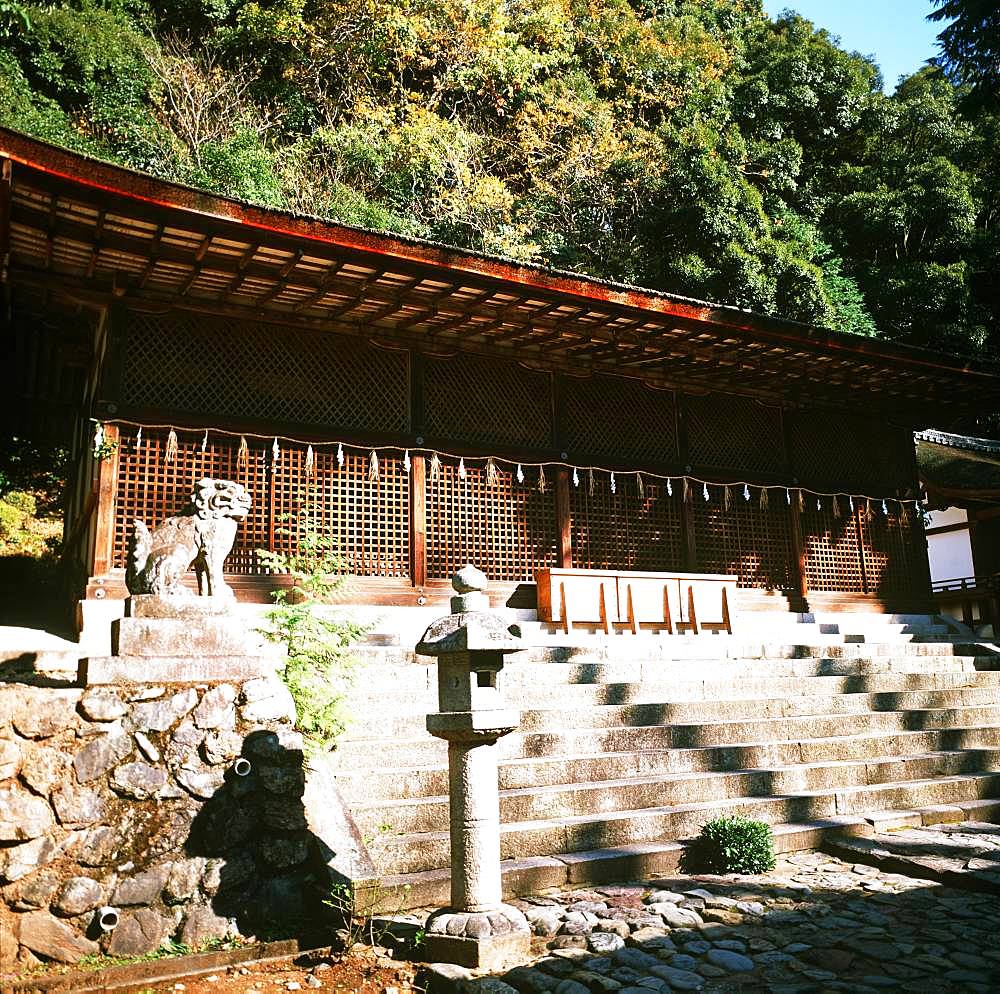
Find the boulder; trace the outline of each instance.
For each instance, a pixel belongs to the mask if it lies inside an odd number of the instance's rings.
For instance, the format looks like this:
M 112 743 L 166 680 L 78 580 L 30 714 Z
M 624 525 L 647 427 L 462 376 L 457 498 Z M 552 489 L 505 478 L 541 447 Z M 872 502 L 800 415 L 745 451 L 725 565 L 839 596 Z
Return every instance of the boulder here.
M 190 899 L 196 892 L 205 868 L 205 860 L 200 857 L 175 862 L 170 869 L 164 890 L 164 898 L 170 903 L 180 903 Z
M 167 780 L 166 772 L 142 762 L 135 762 L 120 766 L 115 769 L 110 781 L 112 788 L 118 793 L 136 800 L 145 800 L 154 796 L 165 784 Z
M 50 805 L 44 798 L 34 796 L 15 787 L 0 791 L 0 842 L 15 842 L 36 839 L 48 833 L 54 826 L 54 819 Z
M 112 904 L 116 906 L 148 905 L 154 903 L 159 897 L 164 888 L 171 868 L 169 864 L 163 864 L 122 879 L 115 890 L 112 899 Z
M 71 761 L 71 757 L 66 753 L 48 746 L 33 745 L 24 751 L 20 772 L 22 780 L 37 794 L 47 796 L 55 785 L 61 780 Z
M 0 738 L 0 782 L 10 779 L 16 776 L 19 771 L 22 760 L 22 749 L 16 740 L 8 738 Z
M 186 688 L 165 699 L 136 704 L 133 709 L 133 718 L 136 728 L 145 731 L 166 731 L 195 707 L 198 702 L 197 691 L 193 688 Z
M 94 879 L 82 876 L 76 876 L 70 878 L 63 883 L 55 897 L 52 908 L 59 914 L 66 917 L 71 917 L 83 914 L 101 906 L 104 900 L 104 894 L 102 886 Z
M 123 913 L 117 927 L 113 930 L 107 949 L 108 954 L 114 956 L 135 956 L 147 954 L 158 948 L 173 928 L 172 922 L 147 907 Z
M 196 950 L 211 941 L 227 938 L 231 930 L 230 919 L 217 915 L 210 907 L 203 905 L 193 907 L 187 913 L 181 933 L 181 941 L 187 946 Z
M 195 725 L 201 729 L 234 729 L 236 716 L 234 705 L 237 694 L 236 688 L 227 684 L 221 684 L 207 690 L 203 696 L 201 701 L 195 709 L 192 717 Z
M 101 736 L 89 743 L 76 754 L 73 763 L 77 778 L 80 783 L 88 782 L 101 776 L 128 757 L 132 753 L 134 748 L 131 736 L 118 732 Z
M 11 719 L 15 730 L 24 738 L 37 739 L 49 738 L 74 726 L 76 721 L 75 700 L 69 697 L 49 691 L 44 697 L 33 688 L 29 692 L 26 687 L 21 700 L 14 710 Z
M 96 943 L 85 938 L 67 924 L 44 911 L 26 913 L 18 919 L 17 934 L 20 943 L 33 952 L 48 959 L 71 964 L 76 963 L 85 956 L 96 954 L 99 950 Z
M 0 848 L 0 881 L 12 882 L 20 879 L 51 860 L 58 854 L 59 848 L 51 838 L 44 836 L 30 842 L 8 848 Z
M 102 688 L 89 691 L 82 699 L 80 703 L 80 710 L 87 719 L 97 722 L 107 722 L 114 721 L 124 716 L 128 709 L 116 691 L 109 688 Z

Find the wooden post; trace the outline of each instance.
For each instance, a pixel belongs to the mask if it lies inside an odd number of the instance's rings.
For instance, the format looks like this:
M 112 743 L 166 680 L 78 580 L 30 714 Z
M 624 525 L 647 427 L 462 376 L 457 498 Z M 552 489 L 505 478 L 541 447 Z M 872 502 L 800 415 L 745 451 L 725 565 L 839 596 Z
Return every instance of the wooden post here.
M 803 535 L 800 510 L 798 500 L 793 500 L 792 506 L 788 508 L 791 543 L 791 560 L 790 564 L 792 589 L 804 600 L 808 597 L 808 587 L 806 575 L 806 550 Z
M 12 161 L 5 158 L 0 163 L 0 309 L 0 315 L 6 323 L 9 319 L 10 292 L 8 280 L 8 273 L 10 257 L 11 203 L 12 199 Z
M 569 471 L 567 467 L 562 467 L 557 470 L 556 483 L 557 549 L 557 567 L 568 569 L 573 567 L 572 554 L 572 520 L 570 507 L 569 480 Z
M 92 576 L 99 576 L 105 574 L 110 570 L 112 561 L 115 511 L 119 457 L 119 448 L 116 444 L 113 450 L 107 457 L 100 459 L 96 484 L 96 514 L 94 552 L 90 571 Z M 118 426 L 109 424 L 104 427 L 105 438 L 108 443 L 118 443 L 120 438 Z
M 411 456 L 410 499 L 410 530 L 411 582 L 414 587 L 424 587 L 427 581 L 426 532 L 426 464 L 424 455 Z

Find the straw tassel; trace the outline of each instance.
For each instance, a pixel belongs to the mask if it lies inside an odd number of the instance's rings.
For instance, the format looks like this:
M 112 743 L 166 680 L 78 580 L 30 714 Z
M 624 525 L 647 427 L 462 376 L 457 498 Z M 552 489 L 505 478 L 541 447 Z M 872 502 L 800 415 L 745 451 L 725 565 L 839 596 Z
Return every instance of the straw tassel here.
M 690 503 L 692 498 L 692 492 L 689 479 L 686 477 L 683 478 L 682 493 L 682 498 L 685 503 Z
M 178 439 L 175 431 L 171 429 L 168 435 L 165 450 L 165 463 L 170 464 L 176 459 L 178 452 Z
M 430 478 L 432 482 L 436 480 L 439 477 L 441 468 L 441 462 L 438 454 L 435 451 L 432 455 L 430 463 Z
M 731 509 L 732 501 L 732 496 L 730 487 L 727 484 L 724 488 L 723 499 L 723 504 L 724 510 L 728 511 Z
M 903 500 L 898 501 L 899 507 L 899 517 L 900 523 L 904 526 L 909 526 L 911 521 L 911 514 L 909 509 Z
M 376 450 L 372 449 L 370 454 L 368 478 L 370 482 L 378 482 L 380 478 L 380 473 L 378 456 Z
M 641 473 L 636 472 L 636 477 L 637 493 L 640 500 L 644 500 L 645 496 L 645 491 L 643 479 Z
M 313 475 L 315 466 L 314 453 L 311 444 L 307 446 L 304 468 L 305 475 L 309 477 Z
M 547 488 L 547 483 L 544 471 L 544 466 L 540 466 L 539 471 L 538 486 L 537 488 L 539 493 L 545 493 Z
M 248 444 L 245 437 L 241 435 L 236 462 L 237 468 L 247 467 L 249 463 L 249 453 Z
M 832 514 L 834 519 L 840 519 L 842 514 L 839 502 L 838 501 L 836 493 L 832 498 Z
M 769 506 L 769 492 L 767 487 L 761 487 L 759 494 L 759 507 L 761 511 L 766 511 Z
M 494 488 L 498 486 L 499 482 L 499 474 L 493 457 L 488 457 L 485 468 L 485 480 L 488 487 Z
M 593 496 L 595 492 L 595 476 L 592 468 L 588 470 L 588 490 L 589 496 Z

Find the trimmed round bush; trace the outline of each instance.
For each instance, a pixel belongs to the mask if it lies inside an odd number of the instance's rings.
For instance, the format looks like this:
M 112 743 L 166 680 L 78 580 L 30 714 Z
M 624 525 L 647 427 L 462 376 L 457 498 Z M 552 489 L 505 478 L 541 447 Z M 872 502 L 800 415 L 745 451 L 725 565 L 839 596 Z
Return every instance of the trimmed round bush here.
M 772 870 L 775 865 L 773 834 L 769 824 L 739 816 L 715 818 L 704 825 L 698 838 L 689 845 L 684 855 L 684 869 L 689 872 L 759 874 Z

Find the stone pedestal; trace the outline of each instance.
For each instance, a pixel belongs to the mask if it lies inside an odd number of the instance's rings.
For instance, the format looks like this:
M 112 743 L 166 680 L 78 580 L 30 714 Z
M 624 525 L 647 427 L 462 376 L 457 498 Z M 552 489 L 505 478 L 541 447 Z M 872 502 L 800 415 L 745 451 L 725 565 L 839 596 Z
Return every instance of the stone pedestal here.
M 451 904 L 428 919 L 424 953 L 429 960 L 455 963 L 472 969 L 497 970 L 525 961 L 529 953 L 530 927 L 520 911 L 502 903 L 500 864 L 500 825 L 497 768 L 497 740 L 519 725 L 520 713 L 503 707 L 502 682 L 503 654 L 522 649 L 518 631 L 507 627 L 502 618 L 487 611 L 486 577 L 469 565 L 453 577 L 452 614 L 429 626 L 416 651 L 438 657 L 439 712 L 427 715 L 427 731 L 448 741 L 450 806 L 451 878 Z

